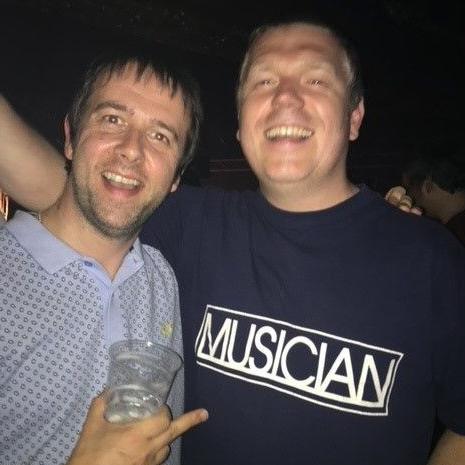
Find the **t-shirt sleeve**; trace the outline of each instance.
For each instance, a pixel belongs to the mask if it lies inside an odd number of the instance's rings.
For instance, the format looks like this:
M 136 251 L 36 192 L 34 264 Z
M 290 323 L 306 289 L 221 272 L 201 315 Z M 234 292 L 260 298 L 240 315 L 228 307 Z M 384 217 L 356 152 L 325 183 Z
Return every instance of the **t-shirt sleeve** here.
M 438 417 L 447 428 L 461 435 L 465 435 L 465 254 L 463 248 L 455 240 L 453 244 L 443 244 L 440 250 L 448 253 L 437 253 L 432 279 L 433 287 L 433 309 L 432 332 L 434 341 L 433 358 Z

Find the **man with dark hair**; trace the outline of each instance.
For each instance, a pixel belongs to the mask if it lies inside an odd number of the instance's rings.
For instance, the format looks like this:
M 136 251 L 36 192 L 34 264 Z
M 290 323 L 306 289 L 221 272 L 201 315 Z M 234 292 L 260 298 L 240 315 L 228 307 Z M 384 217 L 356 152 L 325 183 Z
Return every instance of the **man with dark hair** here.
M 403 183 L 409 196 L 411 196 L 416 205 L 421 208 L 427 216 L 442 223 L 465 245 L 465 160 L 464 153 L 458 153 L 447 155 L 428 155 L 416 158 L 407 165 L 403 173 Z
M 20 211 L 0 231 L 0 267 L 2 302 L 0 312 L 0 461 L 1 465 L 64 464 L 71 455 L 91 401 L 104 387 L 108 369 L 108 347 L 113 342 L 130 337 L 157 342 L 183 354 L 177 284 L 172 269 L 157 249 L 140 244 L 137 235 L 143 223 L 169 192 L 177 188 L 182 167 L 191 156 L 197 138 L 201 112 L 197 90 L 194 84 L 167 64 L 129 56 L 122 59 L 106 59 L 90 67 L 83 89 L 65 122 L 65 156 L 72 163 L 63 191 L 52 206 L 35 215 Z M 163 408 L 158 415 L 133 426 L 109 425 L 101 419 L 100 424 L 90 421 L 72 459 L 72 464 L 116 465 L 118 457 L 126 457 L 127 462 L 144 465 L 148 456 L 154 464 L 167 458 L 169 441 L 206 418 L 204 411 L 198 411 L 182 416 L 170 424 L 168 408 Z M 175 382 L 168 402 L 175 416 L 181 415 L 183 408 L 183 377 L 181 372 Z M 176 442 L 169 463 L 179 464 L 179 446 Z
M 118 48 L 118 54 L 110 53 L 99 57 L 87 71 L 82 84 L 73 101 L 68 114 L 68 118 L 71 142 L 74 142 L 79 135 L 82 122 L 87 110 L 89 100 L 93 93 L 97 81 L 106 75 L 108 79 L 116 73 L 120 73 L 125 69 L 128 62 L 133 62 L 136 78 L 140 81 L 147 69 L 156 70 L 157 78 L 165 89 L 169 89 L 172 97 L 179 91 L 189 118 L 189 128 L 186 134 L 186 139 L 177 170 L 177 175 L 181 174 L 193 158 L 198 142 L 201 122 L 203 117 L 197 82 L 174 60 L 167 56 L 162 56 L 160 52 L 155 55 L 149 51 L 139 50 L 135 51 L 130 48 L 125 51 Z
M 331 28 L 309 22 L 273 24 L 254 35 L 243 64 L 238 90 L 239 140 L 252 169 L 259 179 L 260 191 L 239 193 L 185 187 L 169 197 L 145 225 L 143 238 L 161 249 L 175 270 L 180 286 L 186 369 L 186 405 L 206 405 L 211 414 L 208 424 L 184 437 L 183 465 L 297 464 L 426 465 L 436 410 L 448 429 L 428 463 L 436 465 L 465 464 L 465 388 L 464 305 L 465 259 L 463 250 L 434 224 L 398 211 L 366 187 L 353 185 L 347 177 L 346 160 L 349 142 L 356 139 L 364 116 L 364 102 L 355 57 Z M 9 149 L 24 160 L 24 150 L 16 146 Z M 9 192 L 26 193 L 20 181 Z M 46 150 L 39 155 L 47 159 L 51 154 Z

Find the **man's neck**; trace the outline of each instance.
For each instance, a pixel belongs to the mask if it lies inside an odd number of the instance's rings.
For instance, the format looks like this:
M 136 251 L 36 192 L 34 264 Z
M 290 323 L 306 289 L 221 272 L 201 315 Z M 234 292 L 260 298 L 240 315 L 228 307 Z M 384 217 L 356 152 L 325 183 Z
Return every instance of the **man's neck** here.
M 309 183 L 300 185 L 288 184 L 273 185 L 271 188 L 263 184 L 260 184 L 261 191 L 267 200 L 275 207 L 288 212 L 309 212 L 323 210 L 332 207 L 345 201 L 357 193 L 360 189 L 351 183 L 346 179 L 332 184 L 323 182 L 321 183 Z
M 52 234 L 80 254 L 95 259 L 105 269 L 112 280 L 114 279 L 126 255 L 135 241 L 136 237 L 126 240 L 115 239 L 106 237 L 89 224 L 77 207 L 74 202 L 64 195 L 59 198 L 55 204 L 40 214 L 40 220 L 44 227 L 49 230 Z

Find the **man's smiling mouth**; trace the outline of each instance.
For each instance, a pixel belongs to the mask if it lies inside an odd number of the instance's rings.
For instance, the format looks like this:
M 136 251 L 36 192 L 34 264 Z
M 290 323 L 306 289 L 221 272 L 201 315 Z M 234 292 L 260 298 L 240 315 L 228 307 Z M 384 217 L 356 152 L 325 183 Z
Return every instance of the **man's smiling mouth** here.
M 265 137 L 270 140 L 284 139 L 285 138 L 287 139 L 304 140 L 309 138 L 313 135 L 314 131 L 310 129 L 298 126 L 277 126 L 269 129 L 265 132 Z
M 133 189 L 138 187 L 142 184 L 138 180 L 131 178 L 125 177 L 121 175 L 111 172 L 107 171 L 102 173 L 102 176 L 111 184 L 116 187 L 127 189 Z

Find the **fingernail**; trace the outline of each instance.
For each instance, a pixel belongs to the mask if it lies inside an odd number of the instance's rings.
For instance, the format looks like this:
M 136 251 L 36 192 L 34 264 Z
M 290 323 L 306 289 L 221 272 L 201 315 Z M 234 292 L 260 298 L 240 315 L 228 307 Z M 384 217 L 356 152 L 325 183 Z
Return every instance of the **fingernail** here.
M 204 421 L 208 420 L 209 416 L 209 414 L 207 410 L 206 409 L 202 409 L 201 414 L 200 412 L 200 416 L 202 420 L 203 421 Z

